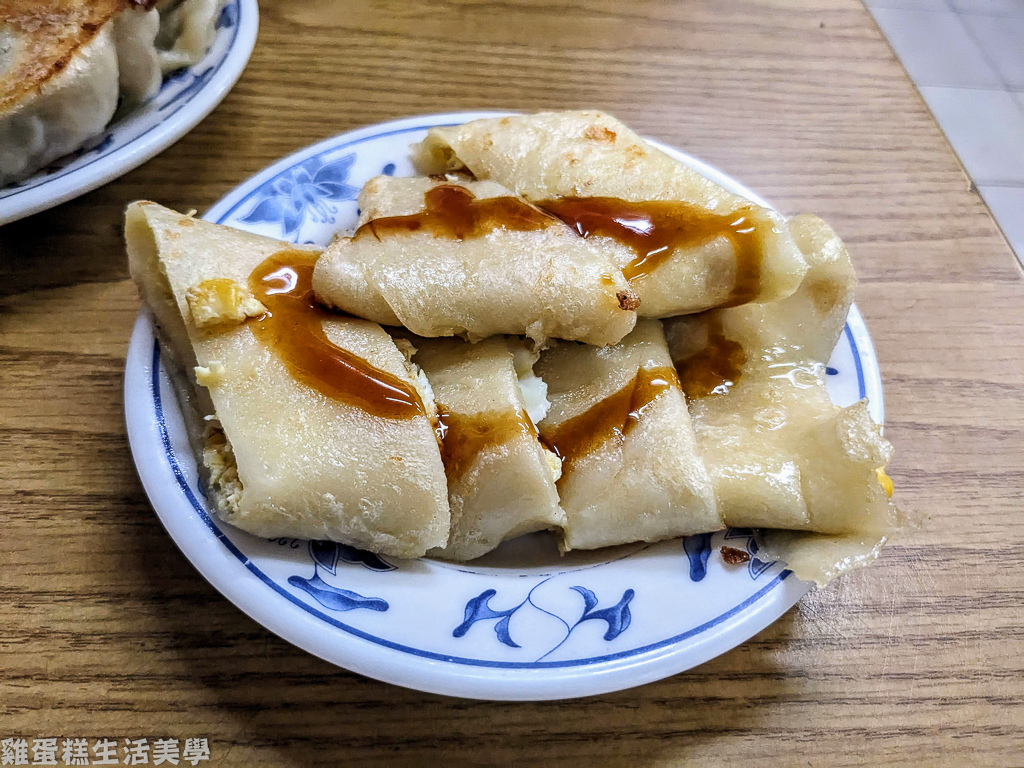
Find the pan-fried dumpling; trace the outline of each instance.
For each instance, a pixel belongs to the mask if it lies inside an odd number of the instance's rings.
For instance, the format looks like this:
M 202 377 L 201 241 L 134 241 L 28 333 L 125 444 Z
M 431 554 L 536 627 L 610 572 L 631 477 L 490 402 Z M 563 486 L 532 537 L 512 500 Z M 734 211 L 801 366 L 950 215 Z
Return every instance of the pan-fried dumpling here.
M 687 314 L 715 307 L 772 301 L 792 294 L 807 268 L 780 215 L 733 194 L 644 141 L 620 121 L 599 112 L 544 112 L 530 115 L 479 120 L 459 126 L 431 128 L 425 141 L 413 148 L 414 160 L 425 173 L 466 171 L 509 188 L 563 220 L 587 238 L 600 242 L 614 257 L 640 299 L 639 315 L 647 318 Z
M 419 365 L 429 381 L 437 406 L 441 451 L 448 480 L 451 526 L 447 547 L 430 553 L 450 560 L 470 560 L 487 553 L 503 541 L 525 533 L 558 528 L 565 524 L 555 485 L 560 472 L 560 460 L 541 446 L 520 384 L 525 378 L 539 383 L 527 361 L 517 372 L 515 353 L 526 354 L 519 343 L 498 335 L 474 344 L 455 339 L 412 339 L 417 351 L 413 359 Z M 533 417 L 543 417 L 543 409 Z
M 150 3 L 133 0 L 0 0 L 0 187 L 23 179 L 55 160 L 78 149 L 102 133 L 115 114 L 120 97 L 128 109 L 158 92 L 164 72 L 198 62 L 216 35 L 216 17 L 224 0 L 187 0 L 183 3 L 160 4 L 166 16 Z
M 601 249 L 577 236 L 572 230 L 492 182 L 455 183 L 424 178 L 394 178 L 385 175 L 368 181 L 359 196 L 361 215 L 355 235 L 335 240 L 317 264 L 313 284 L 319 301 L 384 325 L 401 325 L 423 337 L 462 335 L 474 340 L 498 334 L 526 335 L 539 342 L 549 337 L 575 339 L 601 345 L 617 342 L 635 325 L 635 297 L 617 267 Z
M 892 457 L 892 449 L 868 414 L 866 401 L 843 409 L 831 404 L 824 382 L 824 364 L 844 325 L 856 282 L 846 249 L 833 231 L 816 216 L 796 216 L 789 224 L 810 266 L 801 288 L 791 297 L 778 302 L 719 310 L 665 321 L 667 339 L 687 398 L 701 456 L 711 477 L 721 514 L 728 525 L 774 529 L 763 538 L 768 555 L 784 558 L 799 577 L 823 582 L 876 556 L 881 543 L 900 525 L 900 516 L 888 497 L 883 470 Z M 818 535 L 791 533 L 804 530 Z
M 431 420 L 433 403 L 427 388 L 418 384 L 415 370 L 382 327 L 366 321 L 330 315 L 312 302 L 311 276 L 316 250 L 295 250 L 283 243 L 183 216 L 153 203 L 132 203 L 126 216 L 126 236 L 132 273 L 176 359 L 188 367 L 198 405 L 209 424 L 202 450 L 202 466 L 208 478 L 209 497 L 221 519 L 256 535 L 328 539 L 397 557 L 416 557 L 447 542 L 449 519 L 445 475 Z
M 700 459 L 690 419 L 659 320 L 639 320 L 635 329 L 617 345 L 602 348 L 564 341 L 543 352 L 535 370 L 547 386 L 551 409 L 538 426 L 542 440 L 561 457 L 563 464 L 558 489 L 567 520 L 564 535 L 564 549 L 588 549 L 642 540 L 653 541 L 722 528 L 710 480 Z
M 158 92 L 165 74 L 197 64 L 210 48 L 216 35 L 217 20 L 227 0 L 166 0 L 151 7 L 130 7 L 116 16 L 113 21 L 122 99 L 129 106 L 146 100 Z
M 112 25 L 118 60 L 119 90 L 124 103 L 129 106 L 145 101 L 157 92 L 161 86 L 163 73 L 155 40 L 160 30 L 160 15 L 155 8 L 130 8 L 115 16 Z
M 117 55 L 110 28 L 106 26 L 83 40 L 80 46 L 68 54 L 52 40 L 48 41 L 56 50 L 48 56 L 32 61 L 34 45 L 28 31 L 17 27 L 12 31 L 7 27 L 14 19 L 0 21 L 0 46 L 5 36 L 14 52 L 0 58 L 0 187 L 22 179 L 58 158 L 80 147 L 85 141 L 101 132 L 113 116 L 118 104 L 118 76 Z M 65 60 L 57 56 L 67 56 L 67 63 L 51 72 L 40 72 L 39 62 L 52 63 Z
M 160 27 L 156 42 L 161 70 L 166 73 L 198 63 L 212 44 L 216 34 L 216 22 L 227 0 L 185 0 L 181 2 L 166 2 L 156 4 L 160 15 Z

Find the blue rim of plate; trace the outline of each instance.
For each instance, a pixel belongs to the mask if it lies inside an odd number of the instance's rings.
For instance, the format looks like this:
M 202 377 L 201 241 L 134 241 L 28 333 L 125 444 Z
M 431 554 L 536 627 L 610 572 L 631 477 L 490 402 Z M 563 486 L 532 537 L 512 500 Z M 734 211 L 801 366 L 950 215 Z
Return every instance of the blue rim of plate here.
M 47 168 L 20 182 L 0 188 L 0 225 L 37 213 L 86 193 L 132 170 L 161 152 L 191 130 L 223 100 L 243 72 L 256 42 L 259 19 L 257 0 L 227 0 L 215 24 L 218 31 L 210 50 L 196 65 L 178 70 L 165 77 L 158 92 L 148 101 L 132 112 L 116 116 L 100 135 L 89 141 L 83 148 L 55 161 Z M 132 132 L 134 121 L 159 113 L 161 119 L 137 133 Z M 48 186 L 63 181 L 63 190 L 48 196 L 43 194 Z
M 165 420 L 160 390 L 161 355 L 148 323 L 145 327 L 138 325 L 132 342 L 150 345 L 149 400 L 165 459 L 179 489 L 196 515 L 208 530 L 245 569 L 290 603 L 316 619 L 359 639 L 390 650 L 431 661 L 474 667 L 510 670 L 551 670 L 577 668 L 649 655 L 654 651 L 666 651 L 684 641 L 719 626 L 754 607 L 786 581 L 791 572 L 783 570 L 751 596 L 699 626 L 656 642 L 614 653 L 557 661 L 514 662 L 472 658 L 422 649 L 374 635 L 330 616 L 298 598 L 277 584 L 228 539 L 190 488 L 172 447 Z M 459 124 L 468 119 L 505 113 L 472 113 L 467 115 L 427 116 L 388 123 L 330 139 L 285 158 L 243 184 L 212 207 L 204 218 L 219 223 L 223 222 L 281 178 L 309 160 L 327 152 L 335 152 L 372 139 L 424 130 L 432 126 Z M 854 306 L 844 332 L 855 364 L 859 397 L 877 393 L 872 402 L 872 415 L 881 423 L 881 383 L 871 343 L 862 319 Z M 237 605 L 266 626 L 292 642 L 330 661 L 383 680 L 439 693 L 452 693 L 446 686 L 420 681 L 411 681 L 379 669 L 347 663 L 336 654 L 328 655 L 310 643 L 271 626 L 253 610 L 233 599 L 224 588 L 214 582 Z M 762 620 L 743 626 L 740 638 L 727 647 L 733 647 L 770 624 L 806 592 L 807 585 L 788 592 L 779 610 Z M 479 698 L 560 698 L 552 695 L 512 695 L 498 687 L 482 694 L 477 690 L 456 689 L 456 694 Z M 704 654 L 698 661 L 652 675 L 640 675 L 637 684 L 678 672 L 714 657 L 728 648 L 721 648 L 717 652 Z M 682 157 L 699 171 L 717 180 L 723 176 L 714 169 L 669 147 L 658 145 L 675 156 Z M 581 692 L 571 692 L 568 696 L 586 695 L 628 687 L 621 683 L 613 686 L 591 687 Z M 186 551 L 186 555 L 199 567 L 192 554 Z M 438 117 L 456 118 L 446 122 Z M 752 195 L 757 202 L 767 204 Z

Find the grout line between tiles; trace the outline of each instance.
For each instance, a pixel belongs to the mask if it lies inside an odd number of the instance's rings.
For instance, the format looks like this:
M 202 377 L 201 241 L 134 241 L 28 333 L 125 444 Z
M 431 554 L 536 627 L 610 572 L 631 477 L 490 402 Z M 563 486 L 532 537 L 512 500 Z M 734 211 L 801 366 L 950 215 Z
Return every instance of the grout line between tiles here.
M 958 16 L 976 16 L 990 18 L 1020 18 L 1023 14 L 976 11 L 966 11 L 956 7 L 951 0 L 941 0 L 946 8 Z
M 1024 189 L 1024 183 L 1017 181 L 1008 181 L 997 180 L 993 181 L 978 182 L 979 186 L 990 187 L 994 187 L 1006 189 Z
M 989 56 L 986 45 L 984 46 L 972 29 L 963 20 L 960 13 L 951 7 L 950 0 L 945 0 L 946 4 L 950 7 L 956 17 L 958 22 L 968 37 L 975 45 L 978 49 L 982 57 L 992 70 L 1002 86 L 1002 91 L 1010 93 L 1014 92 L 994 60 Z M 1024 116 L 1024 105 L 1015 99 L 1014 100 L 1019 112 Z
M 1015 87 L 1002 85 L 989 87 L 981 86 L 951 85 L 921 84 L 908 74 L 908 78 L 918 87 L 939 88 L 945 88 L 959 90 L 981 91 L 994 92 L 1007 92 L 1013 94 L 1024 94 L 1024 86 Z M 903 59 L 897 55 L 897 57 L 902 65 Z

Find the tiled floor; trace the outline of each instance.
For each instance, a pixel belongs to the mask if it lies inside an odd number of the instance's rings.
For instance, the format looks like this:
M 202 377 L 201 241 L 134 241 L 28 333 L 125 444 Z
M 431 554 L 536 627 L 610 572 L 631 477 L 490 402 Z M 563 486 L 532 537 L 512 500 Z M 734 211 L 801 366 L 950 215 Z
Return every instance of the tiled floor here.
M 938 121 L 1020 259 L 1024 263 L 1024 0 L 864 0 Z

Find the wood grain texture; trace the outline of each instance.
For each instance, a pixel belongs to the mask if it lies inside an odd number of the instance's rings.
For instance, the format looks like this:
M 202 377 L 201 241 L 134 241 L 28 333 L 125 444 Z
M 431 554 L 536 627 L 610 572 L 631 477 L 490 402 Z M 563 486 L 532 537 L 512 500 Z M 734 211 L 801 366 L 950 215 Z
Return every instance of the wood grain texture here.
M 248 70 L 219 109 L 174 147 L 118 181 L 46 213 L 0 228 L 0 464 L 0 736 L 209 737 L 214 765 L 320 765 L 723 765 L 752 761 L 789 765 L 1008 765 L 1024 763 L 1024 286 L 1016 260 L 870 17 L 856 0 L 593 0 L 372 0 L 269 0 L 263 3 L 260 39 Z M 248 619 L 211 588 L 175 548 L 152 512 L 131 465 L 122 419 L 122 372 L 129 331 L 139 306 L 119 239 L 123 206 L 141 196 L 180 208 L 205 208 L 242 180 L 294 149 L 357 126 L 411 114 L 478 108 L 533 109 L 583 107 L 605 108 L 641 132 L 687 150 L 742 180 L 788 213 L 812 210 L 832 223 L 849 244 L 862 282 L 857 299 L 875 339 L 885 381 L 888 434 L 900 452 L 891 468 L 900 502 L 929 516 L 925 529 L 866 569 L 810 595 L 778 622 L 732 652 L 689 672 L 633 690 L 569 703 L 515 704 L 475 703 L 415 693 L 350 674 L 299 651 Z

